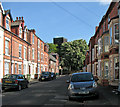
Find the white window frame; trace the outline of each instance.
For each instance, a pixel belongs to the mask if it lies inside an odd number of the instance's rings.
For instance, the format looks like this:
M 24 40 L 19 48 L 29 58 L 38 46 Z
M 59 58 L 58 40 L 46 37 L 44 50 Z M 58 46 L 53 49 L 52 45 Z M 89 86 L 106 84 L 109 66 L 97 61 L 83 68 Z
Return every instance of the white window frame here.
M 119 80 L 115 78 L 116 72 L 115 74 L 115 69 L 117 69 L 118 71 L 118 77 L 119 79 L 119 57 L 114 57 L 114 79 L 117 80 Z M 115 67 L 115 59 L 117 59 L 118 61 L 118 67 Z
M 38 64 L 38 74 L 40 74 L 40 64 Z
M 38 50 L 38 61 L 40 61 L 40 52 Z
M 25 45 L 24 47 L 24 60 L 26 60 L 26 50 L 27 52 Z
M 112 27 L 110 27 L 110 45 L 112 45 Z
M 5 62 L 4 65 L 5 63 L 4 71 L 5 76 L 7 74 L 9 74 L 9 62 Z M 8 64 L 7 66 L 5 65 Z
M 41 41 L 41 49 L 43 52 L 43 43 Z
M 25 28 L 24 35 L 24 39 L 26 42 L 27 37 L 26 36 L 27 31 L 26 33 L 26 29 Z
M 18 73 L 21 74 L 22 74 L 22 64 L 18 64 Z M 21 69 L 20 67 L 21 65 Z
M 119 30 L 119 25 L 120 24 L 116 23 L 114 25 L 114 44 L 118 44 L 119 43 L 119 39 L 117 40 L 115 40 L 115 35 L 118 35 L 119 38 L 119 31 L 117 34 L 115 31 L 115 25 L 118 25 L 118 32 Z M 116 43 L 116 41 L 117 41 L 117 42 Z
M 101 53 L 101 37 L 98 41 L 98 55 L 102 54 Z
M 92 50 L 92 61 L 94 61 L 94 47 Z
M 20 25 L 19 30 L 19 37 L 22 38 L 22 27 Z
M 15 74 L 17 74 L 17 63 L 15 63 Z
M 19 59 L 22 59 L 22 46 L 23 45 L 19 44 Z M 20 52 L 20 48 L 21 46 L 21 50 Z
M 10 31 L 9 19 L 8 15 L 6 18 L 6 29 Z M 8 23 L 7 24 L 7 22 L 8 22 Z
M 41 62 L 43 62 L 43 53 L 41 53 Z
M 38 38 L 38 48 L 40 48 L 40 40 Z
M 104 52 L 109 52 L 109 36 L 105 36 L 104 39 Z M 105 39 L 106 39 L 106 40 L 105 41 Z
M 27 74 L 26 73 L 26 64 L 24 64 L 23 67 L 23 75 Z
M 7 55 L 8 57 L 9 53 L 9 41 L 11 40 L 5 39 L 5 55 Z M 6 44 L 7 41 L 8 44 Z
M 110 62 L 106 61 L 104 63 L 104 78 L 107 79 L 108 79 L 109 75 L 109 63 Z M 106 70 L 106 65 L 105 67 L 106 62 L 108 64 L 108 68 Z M 106 77 L 105 75 L 106 73 Z

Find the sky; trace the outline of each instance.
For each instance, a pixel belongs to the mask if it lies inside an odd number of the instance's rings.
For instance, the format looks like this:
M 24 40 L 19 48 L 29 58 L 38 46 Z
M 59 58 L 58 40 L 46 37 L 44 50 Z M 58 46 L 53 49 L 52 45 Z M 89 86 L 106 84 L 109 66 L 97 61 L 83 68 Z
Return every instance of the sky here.
M 11 11 L 12 17 L 14 21 L 16 18 L 17 17 L 24 17 L 25 25 L 26 25 L 28 29 L 35 29 L 36 31 L 36 35 L 42 39 L 45 43 L 52 43 L 54 37 L 63 37 L 67 38 L 68 41 L 72 41 L 75 40 L 82 39 L 86 40 L 88 44 L 90 37 L 92 37 L 94 35 L 95 31 L 95 27 L 98 26 L 103 16 L 106 12 L 109 6 L 109 3 L 99 2 L 3 2 L 2 5 L 5 10 L 10 9 Z

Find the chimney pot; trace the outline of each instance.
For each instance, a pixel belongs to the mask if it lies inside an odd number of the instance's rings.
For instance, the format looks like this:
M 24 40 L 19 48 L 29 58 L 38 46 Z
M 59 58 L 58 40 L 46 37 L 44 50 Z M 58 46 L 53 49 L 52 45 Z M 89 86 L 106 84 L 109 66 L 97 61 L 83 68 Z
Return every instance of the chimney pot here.
M 21 20 L 21 17 L 19 17 L 19 20 Z
M 22 15 L 22 19 L 23 21 L 23 17 Z
M 16 17 L 16 20 L 18 20 L 18 17 Z

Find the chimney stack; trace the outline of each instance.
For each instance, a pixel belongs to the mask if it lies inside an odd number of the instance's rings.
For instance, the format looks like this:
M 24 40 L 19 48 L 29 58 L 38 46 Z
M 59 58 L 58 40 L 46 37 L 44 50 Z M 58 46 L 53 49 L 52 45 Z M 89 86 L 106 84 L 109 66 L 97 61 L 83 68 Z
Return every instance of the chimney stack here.
M 16 17 L 16 20 L 18 20 L 18 17 Z
M 22 19 L 23 21 L 23 17 L 22 15 Z
M 19 20 L 21 20 L 21 17 L 19 17 Z

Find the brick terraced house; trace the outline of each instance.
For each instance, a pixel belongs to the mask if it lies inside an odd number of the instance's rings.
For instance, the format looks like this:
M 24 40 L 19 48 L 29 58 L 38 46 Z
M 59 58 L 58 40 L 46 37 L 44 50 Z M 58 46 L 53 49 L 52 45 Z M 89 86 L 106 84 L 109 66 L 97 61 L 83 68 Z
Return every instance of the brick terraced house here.
M 28 29 L 26 25 L 25 27 L 25 22 L 23 18 L 24 17 L 16 17 L 16 19 L 17 20 L 13 21 L 12 16 L 10 12 L 10 10 L 5 11 L 3 8 L 1 2 L 0 5 L 0 68 L 1 70 L 0 75 L 0 79 L 3 78 L 4 75 L 9 74 L 22 74 L 26 76 L 27 78 L 32 79 L 38 79 L 42 71 L 48 71 L 49 65 L 49 57 L 48 52 L 49 48 L 46 43 L 45 43 L 36 35 L 35 30 L 36 29 Z M 54 59 L 58 60 L 57 58 Z
M 106 13 L 103 17 L 99 24 L 100 25 L 96 27 L 96 30 L 94 35 L 89 41 L 89 63 L 87 65 L 88 67 L 87 72 L 91 72 L 94 74 L 92 75 L 98 76 L 99 80 L 99 84 L 100 83 L 103 85 L 111 85 L 118 86 L 119 74 L 119 23 L 118 6 L 119 2 L 111 2 L 109 7 Z

